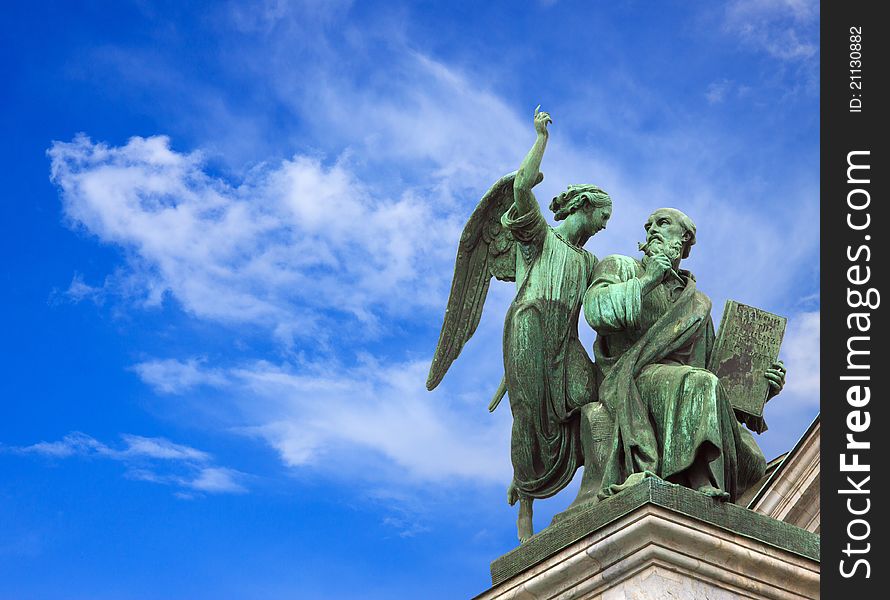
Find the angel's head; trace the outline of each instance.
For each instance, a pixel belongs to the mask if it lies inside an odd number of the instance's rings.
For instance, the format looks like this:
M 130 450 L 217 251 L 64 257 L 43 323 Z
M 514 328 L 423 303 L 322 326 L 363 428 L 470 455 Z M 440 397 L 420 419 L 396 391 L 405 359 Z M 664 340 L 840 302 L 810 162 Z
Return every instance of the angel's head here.
M 571 185 L 565 191 L 554 197 L 550 204 L 550 209 L 554 214 L 554 218 L 558 221 L 571 217 L 582 221 L 585 229 L 592 235 L 605 228 L 612 213 L 612 201 L 610 196 L 598 186 L 591 184 Z

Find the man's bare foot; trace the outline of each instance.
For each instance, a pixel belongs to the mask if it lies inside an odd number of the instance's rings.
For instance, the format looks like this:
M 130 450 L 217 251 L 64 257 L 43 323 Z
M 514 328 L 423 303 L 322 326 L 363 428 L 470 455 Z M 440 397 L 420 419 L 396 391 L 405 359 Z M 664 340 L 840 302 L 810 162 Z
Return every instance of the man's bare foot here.
M 700 487 L 696 490 L 720 501 L 727 501 L 730 499 L 730 495 L 731 494 L 709 484 Z

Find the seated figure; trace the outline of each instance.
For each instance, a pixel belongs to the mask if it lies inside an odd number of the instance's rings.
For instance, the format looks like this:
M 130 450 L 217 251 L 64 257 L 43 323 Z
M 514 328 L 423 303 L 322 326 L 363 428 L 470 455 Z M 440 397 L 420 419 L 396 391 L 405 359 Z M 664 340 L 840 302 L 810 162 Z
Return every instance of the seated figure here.
M 640 245 L 642 259 L 616 255 L 608 256 L 596 265 L 593 281 L 584 298 L 584 317 L 597 334 L 594 350 L 596 364 L 602 375 L 598 400 L 583 407 L 581 440 L 586 469 L 575 505 L 611 495 L 651 475 L 701 491 L 717 499 L 734 501 L 764 474 L 766 460 L 750 432 L 739 422 L 718 378 L 706 368 L 715 341 L 710 299 L 697 289 L 691 273 L 679 269 L 681 259 L 687 257 L 695 240 L 695 225 L 685 214 L 673 208 L 657 209 L 646 222 L 646 242 Z M 770 397 L 778 394 L 785 382 L 785 368 L 779 361 L 764 373 L 770 384 Z

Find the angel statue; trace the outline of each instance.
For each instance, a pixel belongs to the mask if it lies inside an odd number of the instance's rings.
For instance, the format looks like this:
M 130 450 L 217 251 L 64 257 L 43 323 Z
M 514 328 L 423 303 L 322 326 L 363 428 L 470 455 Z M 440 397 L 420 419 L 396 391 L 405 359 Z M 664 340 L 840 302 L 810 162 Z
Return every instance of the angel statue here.
M 435 389 L 476 329 L 492 277 L 516 283 L 516 295 L 506 315 L 503 336 L 504 377 L 489 408 L 493 411 L 506 392 L 512 412 L 511 456 L 514 473 L 507 495 L 510 506 L 519 501 L 518 536 L 522 543 L 533 535 L 532 500 L 549 497 L 564 489 L 583 462 L 579 421 L 580 407 L 596 399 L 597 371 L 578 337 L 578 321 L 584 295 L 592 281 L 597 258 L 583 248 L 588 239 L 606 227 L 612 211 L 611 197 L 596 185 L 572 185 L 553 199 L 549 206 L 560 226 L 552 227 L 547 224 L 532 190 L 544 177 L 539 170 L 549 136 L 550 115 L 537 107 L 534 117 L 536 140 L 517 171 L 500 179 L 484 196 L 465 225 L 459 244 L 451 290 L 440 336 L 427 381 L 427 389 Z

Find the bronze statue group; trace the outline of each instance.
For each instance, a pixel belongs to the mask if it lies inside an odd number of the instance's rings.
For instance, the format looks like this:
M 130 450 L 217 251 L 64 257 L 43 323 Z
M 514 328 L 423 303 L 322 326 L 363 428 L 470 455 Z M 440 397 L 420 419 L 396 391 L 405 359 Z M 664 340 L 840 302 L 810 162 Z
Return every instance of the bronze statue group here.
M 606 226 L 613 210 L 610 196 L 596 185 L 571 185 L 549 205 L 559 226 L 548 225 L 532 190 L 541 181 L 540 166 L 549 136 L 550 115 L 535 109 L 536 140 L 516 173 L 500 179 L 485 195 L 467 223 L 461 237 L 446 314 L 427 383 L 429 389 L 436 387 L 478 325 L 491 277 L 516 283 L 516 295 L 506 315 L 503 337 L 504 377 L 490 409 L 494 409 L 506 392 L 513 417 L 511 448 L 513 478 L 508 489 L 508 502 L 519 503 L 518 536 L 524 543 L 532 534 L 532 500 L 550 497 L 566 487 L 580 466 L 585 466 L 579 493 L 567 512 L 602 500 L 650 476 L 693 488 L 719 501 L 733 501 L 763 476 L 767 462 L 749 430 L 740 422 L 716 375 L 706 369 L 715 341 L 710 299 L 696 288 L 694 275 L 679 266 L 696 242 L 696 227 L 689 217 L 673 207 L 655 210 L 644 225 L 646 238 L 639 257 L 611 255 L 599 260 L 582 246 Z M 772 396 L 782 391 L 786 368 L 779 361 L 764 372 Z M 597 334 L 591 359 L 577 335 L 581 313 Z

